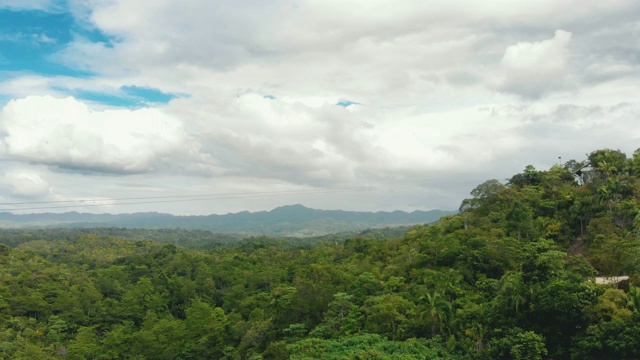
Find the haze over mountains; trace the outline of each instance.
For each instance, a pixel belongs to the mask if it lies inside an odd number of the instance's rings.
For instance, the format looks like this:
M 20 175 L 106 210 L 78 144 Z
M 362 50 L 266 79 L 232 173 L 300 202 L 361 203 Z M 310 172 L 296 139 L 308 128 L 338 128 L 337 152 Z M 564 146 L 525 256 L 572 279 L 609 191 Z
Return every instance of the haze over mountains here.
M 178 216 L 164 213 L 150 212 L 126 214 L 96 214 L 75 212 L 28 214 L 21 215 L 4 212 L 0 214 L 0 226 L 6 228 L 55 227 L 113 227 L 136 228 L 175 228 L 208 230 L 220 233 L 237 233 L 249 235 L 290 236 L 316 236 L 339 232 L 394 226 L 430 223 L 443 216 L 455 213 L 454 211 L 433 210 L 427 211 L 359 212 L 336 210 L 321 210 L 308 208 L 300 204 L 279 207 L 269 211 L 232 213 L 224 215 Z

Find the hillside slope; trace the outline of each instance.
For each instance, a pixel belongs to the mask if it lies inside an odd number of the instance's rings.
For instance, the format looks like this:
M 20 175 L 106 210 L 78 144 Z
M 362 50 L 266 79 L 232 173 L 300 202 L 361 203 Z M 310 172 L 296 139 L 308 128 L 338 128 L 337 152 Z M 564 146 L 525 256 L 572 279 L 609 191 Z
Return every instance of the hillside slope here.
M 201 251 L 143 240 L 128 241 L 106 234 L 55 240 L 38 240 L 39 231 L 33 231 L 33 241 L 14 242 L 15 246 L 0 245 L 0 352 L 6 359 L 145 359 L 434 359 L 445 360 L 640 359 L 640 152 L 628 158 L 622 152 L 604 149 L 592 152 L 584 162 L 571 161 L 542 171 L 529 166 L 504 183 L 492 179 L 471 190 L 472 197 L 461 202 L 461 213 L 443 217 L 435 224 L 410 227 L 403 236 L 380 240 L 358 236 L 341 241 L 293 241 L 254 237 Z M 623 283 L 601 284 L 595 279 L 598 274 L 606 276 L 625 275 Z M 303 218 L 305 209 L 280 209 L 283 219 L 291 219 L 286 210 L 293 210 Z M 175 231 L 175 236 L 196 236 L 191 232 Z
M 4 227 L 114 227 L 137 228 L 175 228 L 209 230 L 219 233 L 236 233 L 246 235 L 292 236 L 304 237 L 390 226 L 409 225 L 430 223 L 453 212 L 440 210 L 405 212 L 401 211 L 387 212 L 358 212 L 335 210 L 320 210 L 308 208 L 301 205 L 290 205 L 276 208 L 270 211 L 244 212 L 222 215 L 190 216 L 179 216 L 161 213 L 105 214 L 92 214 L 72 212 L 57 214 L 52 213 L 19 215 L 8 213 L 0 213 L 0 224 Z

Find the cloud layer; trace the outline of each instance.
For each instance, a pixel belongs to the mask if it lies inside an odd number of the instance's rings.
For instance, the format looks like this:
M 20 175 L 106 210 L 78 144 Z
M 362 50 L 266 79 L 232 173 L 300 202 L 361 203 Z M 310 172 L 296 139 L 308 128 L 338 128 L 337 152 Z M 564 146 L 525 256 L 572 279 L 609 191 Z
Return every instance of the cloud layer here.
M 585 153 L 604 146 L 631 152 L 640 146 L 637 126 L 640 85 L 640 2 L 560 0 L 513 4 L 504 0 L 484 1 L 481 7 L 472 2 L 392 1 L 330 1 L 211 2 L 206 0 L 137 2 L 72 0 L 65 6 L 83 31 L 70 32 L 71 40 L 47 59 L 76 72 L 51 76 L 37 71 L 5 73 L 0 80 L 0 96 L 6 99 L 0 115 L 2 166 L 16 174 L 4 178 L 9 196 L 116 198 L 135 194 L 146 196 L 286 190 L 320 190 L 364 186 L 412 186 L 401 190 L 319 196 L 276 197 L 237 201 L 139 206 L 131 209 L 150 209 L 181 213 L 202 213 L 267 209 L 294 201 L 317 207 L 368 210 L 455 208 L 474 186 L 489 178 L 505 179 L 529 164 L 544 168 L 562 159 L 583 159 Z M 81 98 L 82 93 L 119 97 L 128 88 L 154 89 L 159 94 L 181 94 L 164 104 L 141 100 L 132 107 L 113 106 L 97 96 Z M 56 2 L 32 1 L 19 7 L 61 12 Z M 126 210 L 105 206 L 108 211 Z
M 3 141 L 5 158 L 52 165 L 66 169 L 88 171 L 130 173 L 151 171 L 162 164 L 164 158 L 189 152 L 189 139 L 181 123 L 177 120 L 156 109 L 143 109 L 135 110 L 121 109 L 94 111 L 82 103 L 72 98 L 57 99 L 50 96 L 30 96 L 25 98 L 11 101 L 5 105 L 0 116 L 0 122 L 4 136 Z

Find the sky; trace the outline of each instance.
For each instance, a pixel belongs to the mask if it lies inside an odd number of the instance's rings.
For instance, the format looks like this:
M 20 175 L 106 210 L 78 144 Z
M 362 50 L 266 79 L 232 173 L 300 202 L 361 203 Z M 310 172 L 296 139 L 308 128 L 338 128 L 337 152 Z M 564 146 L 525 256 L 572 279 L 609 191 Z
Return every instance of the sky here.
M 504 181 L 530 165 L 542 170 L 571 159 L 584 160 L 589 152 L 605 148 L 618 149 L 630 155 L 640 146 L 640 1 L 624 0 L 453 1 L 403 0 L 237 0 L 134 1 L 120 0 L 0 0 L 0 210 L 18 213 L 74 211 L 100 213 L 151 211 L 188 215 L 268 210 L 287 204 L 302 204 L 312 208 L 369 211 L 456 209 L 473 188 L 490 178 Z

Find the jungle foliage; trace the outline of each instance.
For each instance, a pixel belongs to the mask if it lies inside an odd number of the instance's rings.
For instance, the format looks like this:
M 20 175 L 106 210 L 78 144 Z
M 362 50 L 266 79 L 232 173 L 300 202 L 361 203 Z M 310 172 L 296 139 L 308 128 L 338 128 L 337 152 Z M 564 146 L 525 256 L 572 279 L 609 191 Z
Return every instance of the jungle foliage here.
M 292 241 L 263 238 L 254 238 L 207 250 L 187 248 L 168 243 L 95 235 L 56 240 L 33 240 L 0 246 L 0 357 L 6 359 L 510 359 L 634 359 L 640 357 L 640 207 L 640 152 L 629 158 L 619 151 L 605 149 L 592 152 L 583 162 L 572 161 L 541 171 L 530 166 L 504 183 L 493 179 L 479 185 L 461 205 L 460 213 L 442 218 L 437 224 L 412 228 L 403 235 L 389 240 L 360 237 L 301 246 Z M 630 275 L 630 282 L 606 286 L 594 283 L 595 275 L 625 275 Z

